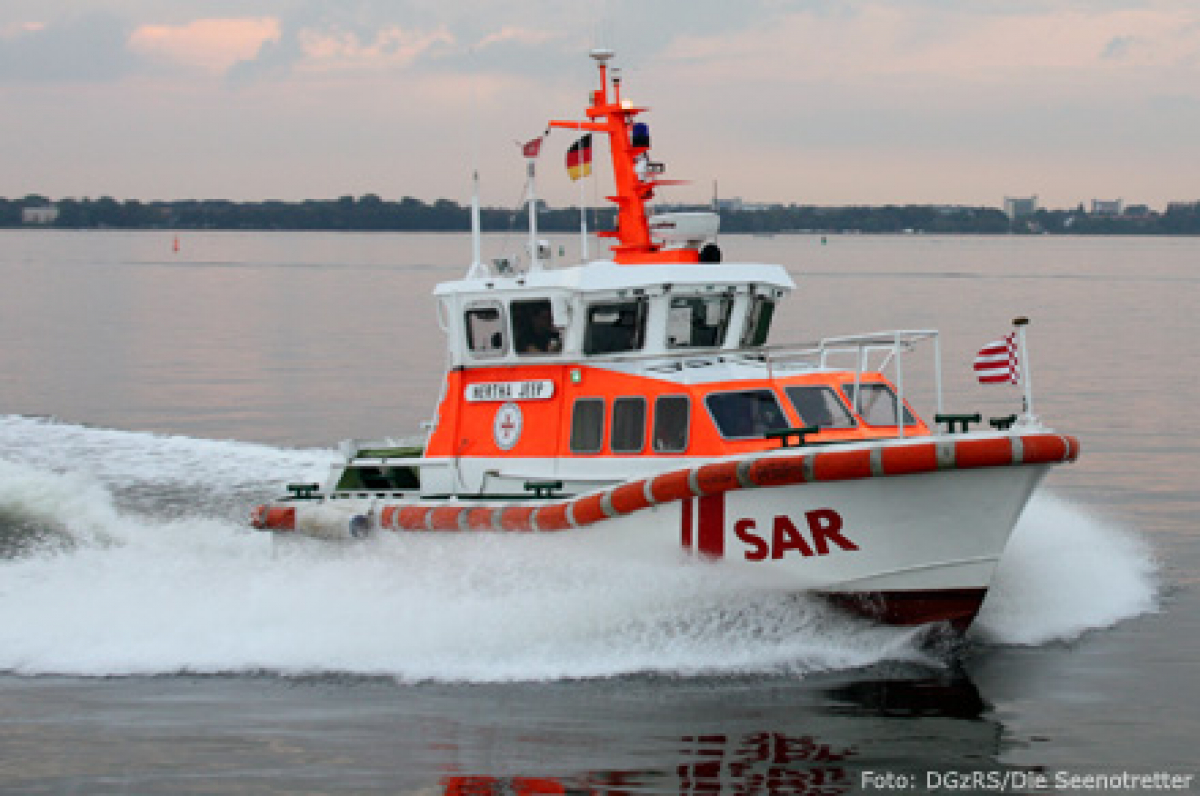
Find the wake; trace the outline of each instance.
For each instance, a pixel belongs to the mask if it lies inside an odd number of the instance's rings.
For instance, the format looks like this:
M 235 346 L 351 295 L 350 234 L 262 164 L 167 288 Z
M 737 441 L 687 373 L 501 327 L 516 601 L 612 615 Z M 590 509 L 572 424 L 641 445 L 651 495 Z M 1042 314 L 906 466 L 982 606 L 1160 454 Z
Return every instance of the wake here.
M 702 563 L 671 565 L 601 561 L 574 554 L 572 536 L 390 536 L 343 548 L 300 541 L 277 550 L 270 536 L 247 529 L 245 512 L 288 480 L 321 479 L 334 453 L 90 428 L 19 417 L 0 417 L 0 670 L 31 674 L 110 675 L 271 671 L 290 675 L 335 672 L 424 680 L 486 682 L 604 677 L 640 672 L 673 674 L 813 673 L 896 661 L 940 664 L 921 629 L 881 627 L 839 614 L 814 598 L 756 593 L 751 583 Z M 976 627 L 978 637 L 995 644 L 1037 644 L 1066 639 L 1154 609 L 1156 589 L 1153 558 L 1137 538 L 1053 497 L 1038 497 L 1025 512 Z

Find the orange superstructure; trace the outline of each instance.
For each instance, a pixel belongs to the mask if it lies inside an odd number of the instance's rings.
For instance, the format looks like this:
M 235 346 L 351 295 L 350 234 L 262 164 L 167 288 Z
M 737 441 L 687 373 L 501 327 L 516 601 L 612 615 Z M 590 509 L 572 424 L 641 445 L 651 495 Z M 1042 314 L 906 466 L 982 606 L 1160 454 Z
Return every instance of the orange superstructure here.
M 808 427 L 812 424 L 787 397 L 787 387 L 825 387 L 838 398 L 850 402 L 841 388 L 854 386 L 854 374 L 825 372 L 791 376 L 780 379 L 740 379 L 681 385 L 668 380 L 608 370 L 602 367 L 561 365 L 506 368 L 485 368 L 449 373 L 446 394 L 438 412 L 440 422 L 428 442 L 426 456 L 531 458 L 638 456 L 658 457 L 684 452 L 656 449 L 651 439 L 634 449 L 614 450 L 612 436 L 603 437 L 597 450 L 571 451 L 572 409 L 580 399 L 611 402 L 636 396 L 646 400 L 646 427 L 655 427 L 654 412 L 671 410 L 659 407 L 659 399 L 672 396 L 687 399 L 690 406 L 705 407 L 705 396 L 749 390 L 769 390 L 777 397 L 782 416 L 772 429 Z M 522 434 L 517 444 L 506 450 L 499 449 L 493 435 L 494 405 L 464 402 L 459 399 L 471 385 L 505 380 L 546 380 L 556 385 L 554 398 L 529 404 L 523 419 L 529 430 Z M 690 424 L 686 455 L 712 458 L 779 447 L 778 439 L 757 435 L 753 438 L 725 438 L 709 417 L 703 415 Z M 807 441 L 829 443 L 896 437 L 897 424 L 873 425 L 859 418 L 854 424 L 837 427 L 817 425 Z M 928 435 L 930 429 L 908 408 L 914 419 L 905 429 L 910 436 Z M 869 385 L 888 384 L 880 373 L 864 373 L 861 380 Z

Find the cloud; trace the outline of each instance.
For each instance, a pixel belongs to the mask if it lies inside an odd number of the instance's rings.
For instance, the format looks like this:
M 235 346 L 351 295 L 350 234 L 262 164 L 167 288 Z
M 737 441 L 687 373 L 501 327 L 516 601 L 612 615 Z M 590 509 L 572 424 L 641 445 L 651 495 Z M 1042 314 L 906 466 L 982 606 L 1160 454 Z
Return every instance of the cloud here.
M 243 83 L 267 77 L 304 76 L 381 72 L 407 68 L 424 55 L 454 45 L 454 38 L 443 29 L 416 31 L 395 26 L 374 31 L 366 37 L 352 30 L 314 28 L 295 31 L 289 36 L 276 36 L 263 41 L 252 57 L 242 59 L 231 65 L 227 75 L 232 83 Z
M 609 0 L 603 9 L 587 3 L 552 0 L 513 0 L 504 4 L 463 3 L 444 0 L 346 0 L 338 3 L 298 2 L 280 13 L 280 36 L 234 66 L 229 76 L 236 83 L 342 70 L 401 69 L 420 71 L 467 71 L 481 69 L 553 81 L 578 64 L 587 64 L 584 55 L 592 45 L 617 46 L 632 67 L 649 61 L 678 35 L 727 35 L 802 7 L 824 15 L 841 6 L 832 0 L 743 0 L 736 14 L 720 3 L 648 3 L 629 0 Z
M 47 24 L 26 24 L 0 38 L 0 80 L 12 82 L 105 82 L 119 79 L 138 70 L 141 65 L 140 60 L 127 46 L 131 27 L 127 22 L 111 14 L 96 12 L 72 17 Z
M 486 36 L 475 45 L 480 49 L 484 49 L 494 45 L 505 44 L 517 44 L 525 46 L 540 46 L 557 38 L 558 34 L 549 31 L 511 25 L 504 25 L 499 31 Z
M 1155 80 L 1196 82 L 1192 69 L 1200 53 L 1200 8 L 1163 0 L 1086 4 L 1029 2 L 983 11 L 978 4 L 950 5 L 932 1 L 904 4 L 874 0 L 852 3 L 855 12 L 835 15 L 806 11 L 784 13 L 748 30 L 715 35 L 680 35 L 667 45 L 662 60 L 668 67 L 701 69 L 706 79 L 736 74 L 736 79 L 778 86 L 824 80 L 830 85 L 902 82 L 922 78 L 939 85 L 986 88 L 1003 84 L 1039 88 L 1060 81 L 1102 89 L 1122 67 L 1141 67 L 1145 75 L 1156 72 Z
M 453 45 L 454 38 L 442 28 L 428 31 L 414 31 L 395 26 L 375 31 L 370 37 L 364 38 L 352 31 L 304 31 L 299 40 L 303 55 L 302 70 L 307 72 L 366 71 L 390 70 L 407 67 L 424 54 L 442 45 Z
M 176 64 L 212 73 L 222 73 L 238 62 L 253 56 L 266 42 L 278 40 L 280 33 L 278 20 L 271 17 L 215 18 L 198 19 L 179 25 L 145 24 L 132 31 L 129 42 L 130 49 L 157 63 Z
M 229 69 L 227 76 L 231 83 L 242 84 L 265 80 L 280 80 L 302 75 L 394 69 L 408 66 L 431 49 L 450 44 L 455 40 L 442 15 L 421 9 L 424 3 L 409 1 L 382 3 L 365 0 L 351 0 L 334 4 L 309 0 L 290 5 L 278 15 L 278 36 L 260 45 L 257 51 L 240 60 Z

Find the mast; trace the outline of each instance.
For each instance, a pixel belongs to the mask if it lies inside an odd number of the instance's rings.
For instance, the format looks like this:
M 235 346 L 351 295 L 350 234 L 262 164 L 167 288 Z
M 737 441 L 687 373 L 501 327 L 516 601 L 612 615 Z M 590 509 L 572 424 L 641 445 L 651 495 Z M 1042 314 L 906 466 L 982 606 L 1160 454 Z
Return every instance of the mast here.
M 1017 331 L 1018 353 L 1018 371 L 1023 390 L 1023 414 L 1027 419 L 1034 420 L 1033 396 L 1031 372 L 1026 336 L 1026 329 L 1029 323 L 1029 318 L 1023 317 L 1014 318 L 1012 322 Z
M 607 62 L 615 56 L 611 49 L 597 48 L 589 54 L 597 62 L 601 88 L 592 92 L 590 104 L 586 110 L 588 122 L 551 120 L 550 127 L 589 131 L 608 135 L 616 194 L 607 198 L 618 205 L 617 230 L 596 232 L 598 236 L 616 238 L 618 242 L 612 247 L 617 263 L 698 262 L 698 253 L 685 249 L 665 250 L 651 239 L 646 205 L 653 198 L 655 186 L 671 183 L 654 178 L 662 169 L 648 162 L 649 136 L 637 134 L 633 120 L 647 108 L 634 107 L 630 101 L 621 99 L 621 78 L 615 74 L 610 77 Z

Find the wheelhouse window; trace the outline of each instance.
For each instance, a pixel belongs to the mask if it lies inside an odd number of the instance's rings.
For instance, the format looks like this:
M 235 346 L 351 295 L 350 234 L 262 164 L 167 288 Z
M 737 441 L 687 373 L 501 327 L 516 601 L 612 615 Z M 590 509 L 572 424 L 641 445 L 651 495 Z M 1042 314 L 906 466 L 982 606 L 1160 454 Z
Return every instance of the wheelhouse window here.
M 733 304 L 732 298 L 725 296 L 672 297 L 670 303 L 667 325 L 667 344 L 669 348 L 706 347 L 719 347 L 724 341 Z
M 752 300 L 747 316 L 741 339 L 741 347 L 758 347 L 766 344 L 775 308 L 775 300 L 757 295 Z
M 570 446 L 571 453 L 597 453 L 601 451 L 603 443 L 605 416 L 605 403 L 603 398 L 581 398 L 576 401 L 573 407 Z
M 465 324 L 467 345 L 473 356 L 479 358 L 500 357 L 506 353 L 507 347 L 503 309 L 500 302 L 478 302 L 469 306 L 465 313 Z
M 688 433 L 690 422 L 690 397 L 683 395 L 658 396 L 655 403 L 653 441 L 653 450 L 658 453 L 680 453 L 686 450 L 688 443 Z
M 898 426 L 896 409 L 898 403 L 897 396 L 889 385 L 877 383 L 865 383 L 858 385 L 858 391 L 855 384 L 851 383 L 841 386 L 849 399 L 851 408 L 868 424 L 875 426 Z M 904 425 L 913 425 L 917 421 L 905 406 L 903 410 Z
M 780 430 L 788 427 L 788 422 L 772 390 L 761 389 L 710 394 L 705 399 L 708 410 L 721 435 L 727 439 L 748 439 L 761 438 L 768 432 Z
M 645 441 L 646 411 L 646 400 L 641 397 L 620 397 L 613 400 L 611 427 L 610 448 L 613 453 L 639 453 L 644 449 Z
M 590 355 L 639 350 L 643 347 L 647 304 L 646 298 L 590 304 L 587 311 L 587 323 L 584 342 L 584 353 Z
M 802 425 L 833 428 L 850 428 L 855 426 L 855 421 L 838 394 L 829 386 L 809 385 L 797 385 L 784 388 L 786 393 L 800 419 Z
M 551 303 L 547 298 L 537 300 L 513 301 L 510 306 L 513 338 L 516 351 L 521 356 L 556 353 L 562 350 L 562 330 L 554 325 Z

